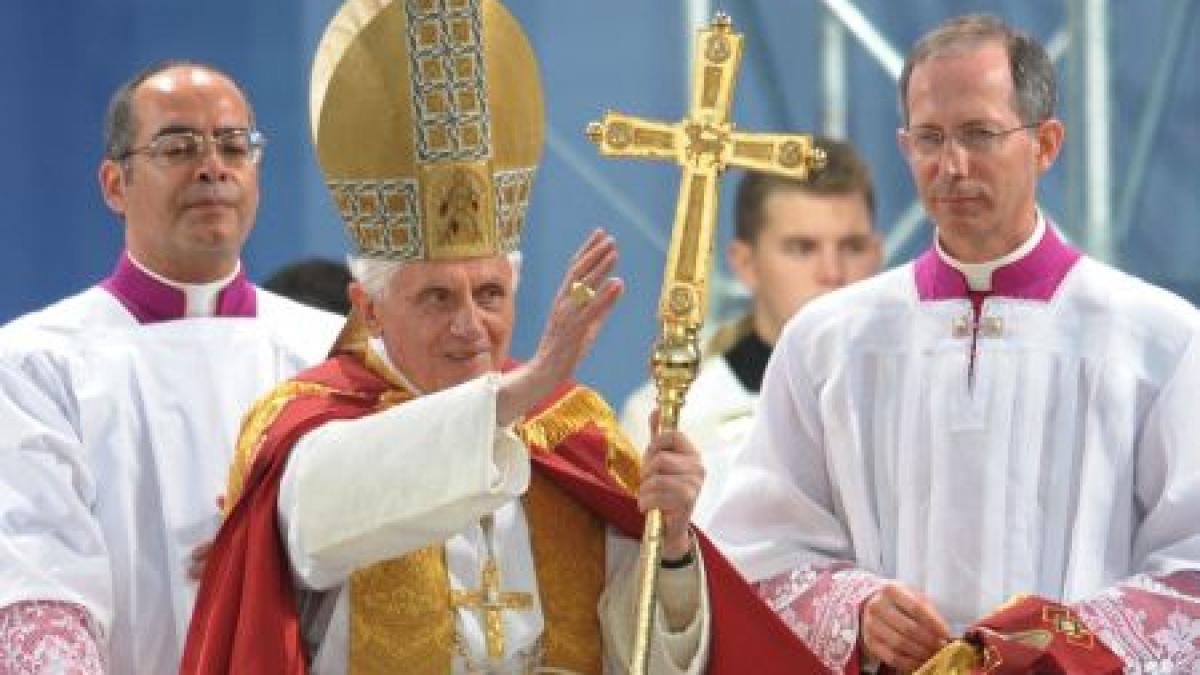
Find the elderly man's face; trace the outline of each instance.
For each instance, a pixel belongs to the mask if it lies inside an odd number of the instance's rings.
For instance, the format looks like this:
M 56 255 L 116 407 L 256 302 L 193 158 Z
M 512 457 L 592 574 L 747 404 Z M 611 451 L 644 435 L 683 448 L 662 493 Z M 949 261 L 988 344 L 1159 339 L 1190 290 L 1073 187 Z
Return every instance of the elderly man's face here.
M 511 262 L 503 256 L 465 261 L 421 261 L 407 264 L 393 274 L 382 298 L 374 299 L 362 296 L 364 314 L 372 334 L 383 339 L 389 359 L 415 386 L 427 393 L 448 388 L 492 371 L 498 371 L 508 356 L 514 319 L 514 274 Z

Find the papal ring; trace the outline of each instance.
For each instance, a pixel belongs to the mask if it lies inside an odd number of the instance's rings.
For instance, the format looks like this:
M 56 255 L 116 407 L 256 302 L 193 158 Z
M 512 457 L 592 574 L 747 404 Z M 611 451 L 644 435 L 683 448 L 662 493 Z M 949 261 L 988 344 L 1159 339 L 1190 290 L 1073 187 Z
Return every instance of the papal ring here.
M 589 285 L 581 281 L 573 281 L 570 286 L 569 293 L 570 297 L 576 305 L 583 306 L 589 303 L 596 296 L 596 291 Z

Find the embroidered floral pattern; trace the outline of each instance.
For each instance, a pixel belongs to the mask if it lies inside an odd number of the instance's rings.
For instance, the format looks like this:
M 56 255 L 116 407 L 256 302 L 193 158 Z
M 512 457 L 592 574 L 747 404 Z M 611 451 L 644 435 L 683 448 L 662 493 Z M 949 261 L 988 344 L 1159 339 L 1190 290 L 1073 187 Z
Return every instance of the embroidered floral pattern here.
M 63 602 L 27 601 L 0 608 L 0 675 L 102 675 L 105 671 L 99 645 L 99 631 L 88 612 L 79 605 Z
M 1146 675 L 1164 673 L 1200 673 L 1200 596 L 1194 595 L 1200 575 L 1195 573 L 1180 573 L 1166 577 L 1137 576 L 1124 583 L 1105 590 L 1074 608 L 1088 626 L 1124 663 L 1126 672 Z
M 844 562 L 823 562 L 785 572 L 755 585 L 758 593 L 832 672 L 844 672 L 857 644 L 860 608 L 863 602 L 884 584 L 884 580 Z

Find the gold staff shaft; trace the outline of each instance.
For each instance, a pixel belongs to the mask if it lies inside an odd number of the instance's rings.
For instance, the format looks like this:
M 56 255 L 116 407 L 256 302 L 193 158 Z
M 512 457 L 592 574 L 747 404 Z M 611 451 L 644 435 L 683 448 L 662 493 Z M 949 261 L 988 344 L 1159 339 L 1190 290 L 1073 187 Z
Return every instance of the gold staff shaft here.
M 602 121 L 590 124 L 586 133 L 604 156 L 672 160 L 684 167 L 658 310 L 660 330 L 651 361 L 658 392 L 659 431 L 678 429 L 680 408 L 700 366 L 698 335 L 706 314 L 718 199 L 718 178 L 728 165 L 805 179 L 810 170 L 822 167 L 824 158 L 807 135 L 766 134 L 737 132 L 729 120 L 734 85 L 742 53 L 743 35 L 733 32 L 730 17 L 718 13 L 711 25 L 699 30 L 689 117 L 678 123 L 664 123 L 609 111 Z M 660 563 L 663 521 L 658 509 L 646 514 L 641 550 L 636 629 L 630 674 L 647 674 L 654 613 L 656 580 Z

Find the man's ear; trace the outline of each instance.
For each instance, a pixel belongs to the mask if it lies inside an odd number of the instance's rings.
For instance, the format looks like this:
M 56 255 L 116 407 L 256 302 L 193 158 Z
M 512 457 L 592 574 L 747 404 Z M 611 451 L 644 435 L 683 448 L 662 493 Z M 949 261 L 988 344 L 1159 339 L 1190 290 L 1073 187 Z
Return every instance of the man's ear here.
M 1035 141 L 1037 146 L 1037 163 L 1040 171 L 1045 172 L 1052 166 L 1062 148 L 1065 136 L 1065 127 L 1061 121 L 1054 117 L 1040 124 L 1036 131 Z
M 119 162 L 109 159 L 104 159 L 100 165 L 98 171 L 98 177 L 101 193 L 106 204 L 117 216 L 123 219 L 126 211 L 126 203 L 124 171 Z
M 368 330 L 372 337 L 381 337 L 382 329 L 378 315 L 376 303 L 360 281 L 352 281 L 348 287 L 349 298 L 354 308 L 362 318 Z
M 911 150 L 910 140 L 906 133 L 906 128 L 899 128 L 896 132 L 896 139 L 898 148 L 905 161 L 911 166 L 913 163 L 913 158 Z
M 726 251 L 726 259 L 731 270 L 737 278 L 747 289 L 752 294 L 756 293 L 758 284 L 757 273 L 753 257 L 754 252 L 751 245 L 739 239 L 732 239 L 728 245 Z

